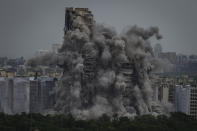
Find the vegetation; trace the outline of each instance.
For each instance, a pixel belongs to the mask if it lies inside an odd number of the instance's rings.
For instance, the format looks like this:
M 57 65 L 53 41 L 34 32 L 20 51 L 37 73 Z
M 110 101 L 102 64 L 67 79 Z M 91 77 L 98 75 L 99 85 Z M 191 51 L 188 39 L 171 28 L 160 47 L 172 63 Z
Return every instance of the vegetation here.
M 27 114 L 23 113 L 20 115 L 8 115 L 1 113 L 0 114 L 0 131 L 35 131 L 33 130 L 37 129 L 40 131 L 197 131 L 197 120 L 189 119 L 189 117 L 181 113 L 172 113 L 170 117 L 167 117 L 163 115 L 156 117 L 149 115 L 138 116 L 133 120 L 131 120 L 126 117 L 122 117 L 118 118 L 116 114 L 111 118 L 106 115 L 104 115 L 96 120 L 78 120 L 74 119 L 71 115 L 63 115 L 49 116 L 51 115 L 44 116 L 40 114 Z

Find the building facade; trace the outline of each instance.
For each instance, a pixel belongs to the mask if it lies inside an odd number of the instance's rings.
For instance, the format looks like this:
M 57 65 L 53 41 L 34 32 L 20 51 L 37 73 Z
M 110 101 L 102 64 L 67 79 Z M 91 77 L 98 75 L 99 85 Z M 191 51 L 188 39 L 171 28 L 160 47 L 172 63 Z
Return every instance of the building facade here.
M 40 84 L 40 98 L 41 102 L 40 100 L 41 109 L 42 111 L 45 110 L 52 108 L 54 101 L 52 100 L 54 100 L 51 94 L 53 89 L 55 88 L 55 83 L 54 78 L 46 77 L 41 77 L 39 78 Z
M 55 86 L 55 82 L 53 78 L 47 77 L 40 77 L 37 79 L 25 77 L 16 77 L 14 78 L 0 77 L 0 112 L 3 112 L 7 114 L 19 114 L 23 112 L 27 113 L 31 112 L 32 113 L 41 113 L 48 109 L 52 108 L 54 102 L 51 93 Z
M 40 81 L 36 79 L 32 78 L 30 80 L 30 112 L 33 113 L 38 113 L 41 111 L 40 104 L 41 106 L 40 100 L 41 102 L 41 94 L 40 85 Z
M 75 8 L 69 7 L 71 8 L 66 8 L 65 19 L 65 23 L 64 34 L 65 32 L 65 35 L 68 30 L 72 30 L 77 28 L 79 29 L 83 28 L 83 25 L 76 22 L 74 21 L 78 19 L 78 17 L 79 15 L 81 19 L 82 17 L 82 21 L 89 27 L 90 30 L 92 27 L 94 22 L 93 15 L 91 12 L 91 11 L 88 10 L 88 8 Z
M 30 88 L 28 79 L 20 78 L 15 78 L 13 79 L 14 83 L 13 88 L 14 89 L 13 92 L 13 112 L 14 114 L 18 114 L 22 112 L 29 113 L 29 94 Z
M 197 88 L 195 87 L 191 87 L 190 85 L 186 85 L 185 87 L 181 85 L 177 85 L 175 91 L 175 107 L 177 112 L 181 112 L 186 114 L 196 119 L 197 117 Z

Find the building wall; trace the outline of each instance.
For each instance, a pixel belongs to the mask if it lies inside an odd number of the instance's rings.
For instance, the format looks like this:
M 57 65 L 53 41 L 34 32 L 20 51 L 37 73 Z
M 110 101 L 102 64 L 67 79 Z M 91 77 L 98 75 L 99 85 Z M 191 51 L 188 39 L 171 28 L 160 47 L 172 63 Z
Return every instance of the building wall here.
M 41 88 L 40 81 L 38 80 L 30 80 L 30 112 L 33 113 L 39 113 L 41 109 Z
M 196 87 L 192 87 L 189 85 L 187 85 L 184 87 L 180 85 L 178 85 L 177 84 L 175 93 L 176 95 L 175 99 L 175 103 L 176 111 L 178 112 L 182 112 L 186 114 L 191 116 L 192 117 L 197 118 L 197 89 Z
M 161 102 L 166 103 L 170 102 L 169 101 L 168 99 L 169 97 L 169 88 L 167 84 L 162 84 L 159 88 L 158 98 Z
M 169 96 L 168 101 L 173 104 L 175 103 L 175 87 L 174 83 L 170 83 L 172 84 L 169 84 Z
M 14 114 L 16 114 L 24 112 L 29 113 L 29 93 L 30 89 L 29 82 L 27 79 L 23 78 L 15 78 L 14 81 L 14 85 L 13 100 L 13 108 Z
M 88 10 L 88 8 L 75 8 L 75 9 L 71 7 L 72 8 L 66 8 L 65 19 L 65 27 L 64 29 L 65 35 L 68 30 L 72 30 L 77 28 L 79 29 L 83 28 L 83 25 L 79 23 L 76 23 L 75 18 L 76 20 L 79 16 L 89 27 L 90 30 L 94 22 L 93 16 L 91 12 L 91 11 Z
M 190 95 L 190 103 L 189 101 L 190 106 L 188 107 L 190 107 L 189 112 L 190 116 L 197 118 L 197 88 L 195 87 L 188 87 L 190 90 L 189 89 L 190 93 L 189 91 Z
M 12 78 L 8 78 L 7 80 L 8 84 L 8 88 L 6 88 L 6 93 L 5 91 L 6 95 L 6 104 L 5 108 L 6 106 L 5 113 L 9 114 L 13 114 L 13 98 L 14 100 L 13 96 L 14 88 L 13 90 L 14 86 L 13 79 Z
M 181 85 L 176 85 L 175 94 L 175 107 L 177 112 L 181 112 L 186 114 L 189 115 L 189 110 L 190 94 L 190 89 L 188 88 L 186 88 Z
M 14 78 L 0 77 L 0 112 L 3 112 L 7 114 L 19 114 L 23 112 L 30 113 L 28 112 L 35 113 L 41 113 L 45 110 L 52 108 L 54 101 L 53 97 L 52 97 L 51 93 L 55 86 L 55 82 L 53 78 L 47 77 L 39 77 L 38 79 L 34 79 L 24 78 L 18 77 Z
M 5 111 L 6 103 L 6 92 L 5 94 L 6 91 L 6 87 L 7 89 L 8 85 L 6 78 L 2 77 L 0 77 L 0 111 L 3 112 Z
M 44 110 L 52 108 L 53 104 L 53 96 L 52 98 L 51 93 L 55 86 L 55 83 L 53 78 L 45 77 L 40 77 L 39 80 L 40 78 L 41 86 L 41 110 Z

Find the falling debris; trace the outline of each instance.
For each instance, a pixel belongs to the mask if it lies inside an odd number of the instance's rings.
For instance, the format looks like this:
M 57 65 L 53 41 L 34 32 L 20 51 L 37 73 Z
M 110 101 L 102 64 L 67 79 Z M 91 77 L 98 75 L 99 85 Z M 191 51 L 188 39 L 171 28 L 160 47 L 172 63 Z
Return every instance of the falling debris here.
M 158 64 L 156 59 L 154 56 L 150 41 L 150 38 L 154 37 L 158 40 L 162 38 L 157 27 L 151 27 L 148 29 L 141 28 L 135 25 L 126 31 L 120 36 L 112 29 L 96 23 L 93 18 L 93 16 L 87 8 L 67 8 L 65 17 L 64 40 L 62 47 L 59 51 L 58 56 L 54 57 L 51 53 L 47 58 L 45 55 L 44 59 L 51 58 L 53 59 L 47 63 L 50 64 L 56 62 L 64 71 L 58 87 L 54 90 L 56 101 L 54 108 L 57 112 L 69 114 L 70 113 L 77 118 L 82 119 L 87 119 L 96 118 L 104 114 L 111 115 L 115 113 L 121 116 L 126 116 L 131 117 L 144 114 L 155 114 L 162 113 L 162 105 L 152 101 L 152 89 L 150 80 L 151 72 L 158 68 Z M 37 63 L 43 62 L 39 58 Z M 32 63 L 33 59 L 29 62 Z

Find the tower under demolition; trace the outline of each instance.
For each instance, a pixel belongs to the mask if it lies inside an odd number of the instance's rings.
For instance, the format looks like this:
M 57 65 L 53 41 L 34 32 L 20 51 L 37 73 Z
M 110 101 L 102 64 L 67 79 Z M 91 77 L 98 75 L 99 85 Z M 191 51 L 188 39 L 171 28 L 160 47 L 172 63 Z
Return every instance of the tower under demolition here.
M 76 8 L 74 10 L 71 6 L 70 8 L 66 8 L 65 19 L 65 25 L 64 32 L 66 35 L 67 31 L 72 30 L 78 29 L 82 30 L 81 27 L 82 29 L 84 25 L 85 22 L 86 23 L 86 27 L 87 25 L 89 29 L 92 29 L 94 22 L 93 16 L 91 12 L 91 11 L 88 10 L 88 8 Z M 89 55 L 85 51 L 83 52 L 82 53 L 82 57 L 85 58 L 83 63 L 85 66 L 86 67 L 82 70 L 84 71 L 81 77 L 81 81 L 83 84 L 83 85 L 85 84 L 84 81 L 93 79 L 95 74 L 94 75 L 96 63 L 96 59 Z M 79 23 L 78 24 L 79 19 L 83 21 L 84 21 L 84 23 Z M 75 22 L 76 21 L 78 22 Z
M 79 28 L 77 29 L 81 29 L 83 25 L 82 23 L 78 23 L 74 21 L 77 21 L 77 19 L 83 19 L 83 21 L 87 24 L 88 28 L 92 28 L 94 22 L 92 13 L 90 13 L 92 12 L 87 9 L 89 8 L 75 8 L 75 9 L 71 7 L 70 8 L 66 8 L 65 19 L 65 24 L 64 33 L 67 34 L 65 33 L 69 30 L 73 30 Z
M 137 26 L 134 26 L 129 29 L 120 36 L 112 29 L 96 23 L 91 12 L 86 8 L 66 8 L 65 18 L 64 39 L 63 45 L 58 54 L 58 65 L 64 69 L 64 71 L 58 87 L 55 91 L 56 100 L 55 109 L 60 112 L 73 114 L 75 117 L 84 118 L 95 118 L 100 116 L 105 113 L 109 115 L 116 113 L 121 116 L 129 116 L 131 117 L 140 114 L 155 113 L 162 112 L 160 104 L 152 104 L 152 90 L 149 78 L 153 70 L 157 68 L 158 64 L 156 58 L 155 60 L 150 42 L 151 37 L 156 36 L 156 40 L 160 38 L 158 27 L 152 27 L 148 29 L 144 29 Z M 151 109 L 158 110 L 155 112 Z
M 66 8 L 65 19 L 65 35 L 68 30 L 81 29 L 81 28 L 83 25 L 83 23 L 79 24 L 78 22 L 76 25 L 75 20 L 78 18 L 76 17 L 80 17 L 85 22 L 89 29 L 92 29 L 93 27 L 94 21 L 92 13 L 87 9 L 89 8 L 77 8 L 73 9 L 71 6 L 70 8 Z M 84 63 L 84 65 L 82 77 L 82 82 L 84 86 L 84 82 L 87 81 L 94 79 L 97 63 L 98 61 L 93 56 L 89 55 L 87 51 L 85 49 L 83 53 L 82 51 L 82 56 L 84 59 L 83 65 Z M 134 83 L 136 84 L 137 80 L 136 78 L 137 73 L 136 75 L 134 64 L 131 62 L 125 62 L 121 63 L 118 63 L 115 67 L 121 69 L 119 70 L 125 78 L 125 82 L 129 84 L 133 82 Z
M 89 51 L 85 49 L 82 53 L 83 61 L 83 71 L 81 74 L 81 84 L 82 90 L 84 93 L 83 99 L 84 98 L 85 98 L 83 102 L 84 105 L 88 105 L 90 104 L 92 100 L 91 95 L 96 95 L 89 91 L 91 90 L 87 90 L 88 86 L 88 82 L 89 83 L 93 82 L 96 76 L 96 71 L 97 73 L 96 66 L 99 66 L 99 60 L 88 52 Z M 66 31 L 78 29 L 84 31 L 80 28 L 83 28 L 84 24 L 83 26 L 84 22 L 88 28 L 92 31 L 93 26 L 94 22 L 93 16 L 91 12 L 91 11 L 88 10 L 88 8 L 74 8 L 76 9 L 70 8 L 66 8 L 65 19 L 65 34 L 68 32 Z M 117 73 L 121 74 L 124 79 L 125 85 L 126 83 L 126 90 L 128 86 L 132 84 L 134 87 L 137 83 L 137 79 L 136 78 L 137 76 L 135 68 L 134 63 L 130 61 L 131 62 L 126 62 L 116 63 L 112 66 L 113 65 L 110 65 L 112 70 L 117 70 Z M 79 23 L 75 22 L 75 21 L 80 18 L 83 22 Z M 126 91 L 124 95 L 127 96 L 127 93 L 130 93 Z

